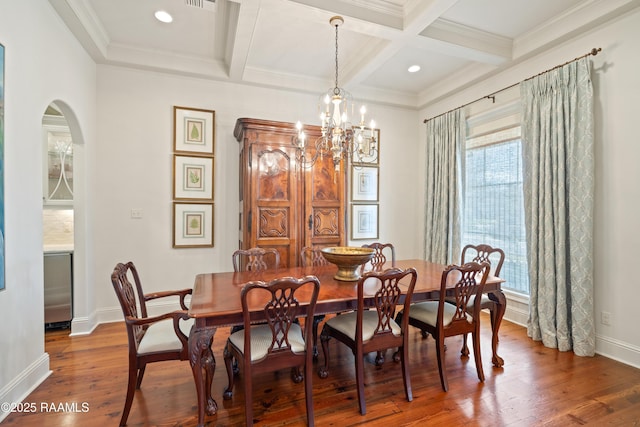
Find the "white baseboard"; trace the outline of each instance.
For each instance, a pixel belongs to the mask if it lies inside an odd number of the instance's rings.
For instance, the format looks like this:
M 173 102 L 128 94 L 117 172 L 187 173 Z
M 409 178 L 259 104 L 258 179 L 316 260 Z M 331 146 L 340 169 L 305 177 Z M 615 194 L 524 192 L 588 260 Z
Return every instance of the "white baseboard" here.
M 640 368 L 640 348 L 631 344 L 602 335 L 596 333 L 596 354 L 612 359 L 636 368 Z M 511 295 L 505 291 L 507 299 L 507 306 L 504 319 L 522 326 L 526 328 L 528 320 L 528 299 L 518 295 Z
M 71 324 L 71 332 L 70 336 L 78 336 L 91 334 L 98 324 L 96 321 L 95 313 L 87 317 L 73 317 Z
M 30 393 L 42 383 L 52 372 L 49 368 L 49 357 L 48 353 L 44 353 L 20 374 L 0 390 L 0 402 L 5 403 L 19 403 L 26 399 Z M 0 424 L 11 412 L 0 411 Z
M 612 338 L 596 334 L 596 353 L 603 356 L 640 369 L 640 348 Z

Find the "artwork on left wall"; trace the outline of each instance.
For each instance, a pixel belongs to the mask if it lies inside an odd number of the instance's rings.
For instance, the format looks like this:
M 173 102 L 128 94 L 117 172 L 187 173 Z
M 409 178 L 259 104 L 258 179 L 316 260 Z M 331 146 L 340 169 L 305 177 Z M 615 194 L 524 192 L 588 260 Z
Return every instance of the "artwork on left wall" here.
M 214 247 L 214 227 L 213 223 L 214 197 L 215 125 L 215 111 L 209 110 L 174 106 L 173 163 L 173 248 L 183 248 Z
M 0 43 L 0 290 L 5 289 L 5 250 L 4 237 L 5 233 L 4 208 L 4 61 L 5 57 L 4 52 L 4 46 Z

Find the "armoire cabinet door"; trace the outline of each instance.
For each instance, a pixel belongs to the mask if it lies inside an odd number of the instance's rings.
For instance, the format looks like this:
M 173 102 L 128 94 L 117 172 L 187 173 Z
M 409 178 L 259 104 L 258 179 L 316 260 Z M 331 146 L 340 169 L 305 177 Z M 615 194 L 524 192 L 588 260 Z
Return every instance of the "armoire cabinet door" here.
M 306 229 L 304 235 L 304 246 L 338 246 L 344 244 L 344 226 L 345 222 L 344 211 L 344 185 L 340 185 L 344 182 L 342 168 L 337 172 L 334 167 L 332 158 L 327 156 L 317 160 L 309 170 L 305 171 L 305 186 L 304 190 Z
M 302 183 L 299 178 L 295 162 L 295 153 L 293 149 L 288 147 L 272 148 L 257 143 L 251 145 L 251 156 L 250 181 L 252 205 L 248 219 L 251 246 L 276 248 L 280 252 L 281 264 L 288 266 L 296 265 L 300 245 L 299 241 L 300 237 L 300 212 L 299 205 Z

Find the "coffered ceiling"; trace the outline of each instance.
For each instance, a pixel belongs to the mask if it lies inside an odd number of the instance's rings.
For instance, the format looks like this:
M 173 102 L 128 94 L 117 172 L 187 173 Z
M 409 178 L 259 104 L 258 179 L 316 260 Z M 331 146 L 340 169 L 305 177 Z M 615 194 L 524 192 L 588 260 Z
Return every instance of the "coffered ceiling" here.
M 319 94 L 334 85 L 335 29 L 328 24 L 331 16 L 342 15 L 345 23 L 339 28 L 339 84 L 359 99 L 418 108 L 443 97 L 457 88 L 481 79 L 527 57 L 564 41 L 612 17 L 638 6 L 638 0 L 226 0 L 49 0 L 66 24 L 97 63 L 118 65 L 225 81 Z M 169 25 L 156 20 L 153 13 L 164 9 L 174 17 Z M 406 71 L 410 65 L 419 65 L 421 70 L 413 74 Z M 585 46 L 585 53 L 595 46 Z

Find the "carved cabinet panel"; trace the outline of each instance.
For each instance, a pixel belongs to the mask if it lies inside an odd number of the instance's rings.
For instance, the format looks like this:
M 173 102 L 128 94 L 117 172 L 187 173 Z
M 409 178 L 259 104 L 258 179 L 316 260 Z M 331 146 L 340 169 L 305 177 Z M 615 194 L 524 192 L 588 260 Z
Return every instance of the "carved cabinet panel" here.
M 345 206 L 344 202 L 345 180 L 343 169 L 335 170 L 331 158 L 318 159 L 313 165 L 305 168 L 296 159 L 296 148 L 291 144 L 297 133 L 294 124 L 254 119 L 238 119 L 234 134 L 240 145 L 240 183 L 239 248 L 262 247 L 272 247 L 279 250 L 283 267 L 300 265 L 300 250 L 305 246 L 326 246 L 343 245 L 345 241 Z M 320 134 L 319 127 L 304 126 L 309 141 L 314 141 Z

